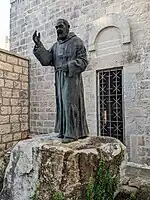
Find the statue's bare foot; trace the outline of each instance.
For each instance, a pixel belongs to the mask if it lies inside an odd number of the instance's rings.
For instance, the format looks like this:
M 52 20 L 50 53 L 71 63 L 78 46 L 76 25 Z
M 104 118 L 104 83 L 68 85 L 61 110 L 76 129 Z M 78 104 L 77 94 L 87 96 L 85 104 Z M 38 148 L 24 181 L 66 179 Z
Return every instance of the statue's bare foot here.
M 65 138 L 63 137 L 65 136 L 61 134 L 60 133 L 57 137 L 61 139 Z
M 79 137 L 79 139 L 84 139 L 90 136 L 81 136 L 83 137 Z

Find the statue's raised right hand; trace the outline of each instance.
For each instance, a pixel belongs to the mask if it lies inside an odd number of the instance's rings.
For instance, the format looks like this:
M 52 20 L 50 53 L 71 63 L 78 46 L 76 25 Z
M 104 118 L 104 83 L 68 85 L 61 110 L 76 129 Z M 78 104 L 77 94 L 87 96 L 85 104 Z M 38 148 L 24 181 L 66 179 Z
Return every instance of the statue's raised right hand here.
M 41 41 L 40 40 L 40 33 L 37 34 L 37 30 L 36 30 L 33 35 L 33 37 L 32 37 L 34 42 L 37 46 L 40 45 Z

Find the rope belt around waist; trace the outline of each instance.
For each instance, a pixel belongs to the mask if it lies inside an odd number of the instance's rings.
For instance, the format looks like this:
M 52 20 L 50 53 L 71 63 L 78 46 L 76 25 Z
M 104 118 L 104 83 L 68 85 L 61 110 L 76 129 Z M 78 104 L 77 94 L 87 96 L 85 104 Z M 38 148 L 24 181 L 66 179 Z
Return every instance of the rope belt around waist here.
M 63 71 L 63 69 L 62 68 L 59 68 L 55 69 L 55 72 Z
M 60 71 L 63 72 L 64 76 L 66 76 L 66 72 L 65 71 L 64 73 L 62 68 L 57 68 L 56 70 L 55 68 L 55 73 L 60 72 Z

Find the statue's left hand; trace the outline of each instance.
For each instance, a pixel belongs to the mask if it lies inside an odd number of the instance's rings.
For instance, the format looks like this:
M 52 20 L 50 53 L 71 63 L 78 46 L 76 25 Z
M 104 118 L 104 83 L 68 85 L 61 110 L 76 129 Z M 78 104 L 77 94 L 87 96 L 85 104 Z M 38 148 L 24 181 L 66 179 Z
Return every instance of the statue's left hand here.
M 35 44 L 35 45 L 39 46 L 41 42 L 40 40 L 41 36 L 40 38 L 40 33 L 37 34 L 37 31 L 35 31 L 32 37 Z

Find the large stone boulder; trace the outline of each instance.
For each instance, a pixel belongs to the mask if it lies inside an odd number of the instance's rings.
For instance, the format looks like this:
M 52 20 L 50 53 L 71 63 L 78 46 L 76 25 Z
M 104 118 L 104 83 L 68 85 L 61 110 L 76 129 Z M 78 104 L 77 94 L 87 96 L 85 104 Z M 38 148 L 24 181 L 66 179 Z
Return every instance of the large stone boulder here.
M 64 192 L 66 200 L 74 200 L 85 199 L 85 194 L 88 182 L 90 177 L 95 177 L 100 161 L 103 158 L 110 167 L 112 171 L 121 181 L 124 176 L 125 170 L 125 166 L 127 159 L 125 147 L 121 142 L 114 138 L 104 137 L 90 137 L 67 144 L 63 144 L 60 139 L 57 139 L 55 135 L 48 135 L 44 136 L 36 136 L 31 139 L 19 142 L 11 152 L 10 161 L 6 170 L 4 185 L 0 198 L 2 200 L 53 200 L 53 194 L 58 191 Z

